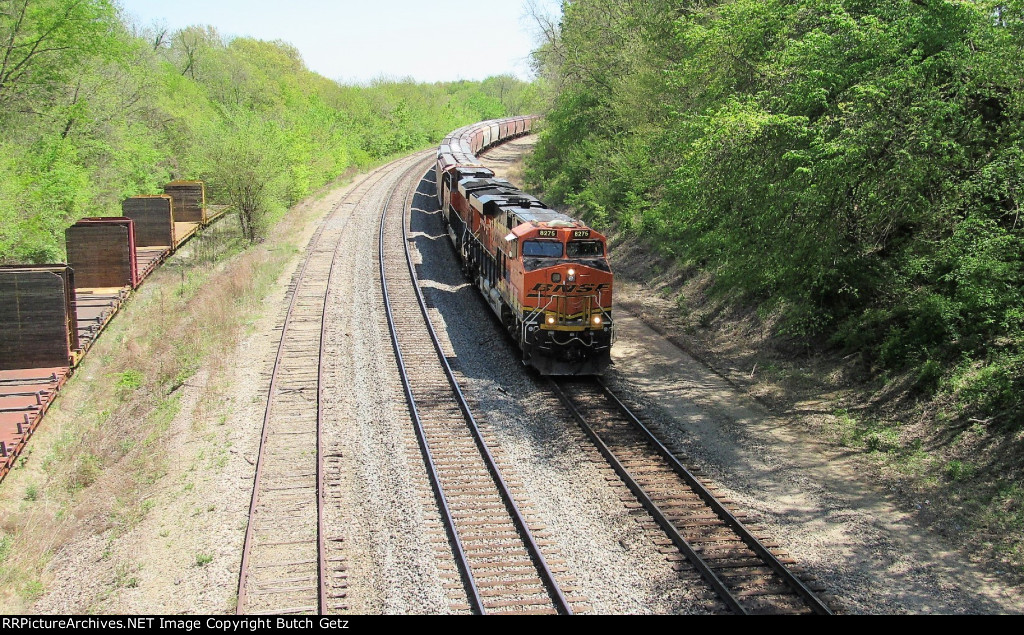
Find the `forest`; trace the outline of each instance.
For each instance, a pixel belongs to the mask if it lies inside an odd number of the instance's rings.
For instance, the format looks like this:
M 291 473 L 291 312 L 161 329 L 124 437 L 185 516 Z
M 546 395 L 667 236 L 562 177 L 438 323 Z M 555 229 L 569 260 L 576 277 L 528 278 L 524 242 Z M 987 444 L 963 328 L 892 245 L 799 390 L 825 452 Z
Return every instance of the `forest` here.
M 197 26 L 176 30 L 131 24 L 111 0 L 0 0 L 0 264 L 57 262 L 64 260 L 63 229 L 83 216 L 120 215 L 120 202 L 128 196 L 159 193 L 161 184 L 176 178 L 205 180 L 211 202 L 229 204 L 240 210 L 245 237 L 258 241 L 289 205 L 353 168 L 368 166 L 389 156 L 425 148 L 451 130 L 467 123 L 530 109 L 535 87 L 507 75 L 482 81 L 422 85 L 411 80 L 383 79 L 360 86 L 345 86 L 307 70 L 297 49 L 284 42 L 267 42 L 244 37 L 224 38 L 213 27 Z
M 580 0 L 564 3 L 561 21 L 542 23 L 546 40 L 534 55 L 535 65 L 553 100 L 545 131 L 531 165 L 530 177 L 547 198 L 578 210 L 591 222 L 633 237 L 694 272 L 712 276 L 714 294 L 731 302 L 757 306 L 760 315 L 778 317 L 778 333 L 816 349 L 861 356 L 875 377 L 909 377 L 918 398 L 943 397 L 950 406 L 939 418 L 1015 435 L 1024 419 L 1024 226 L 1019 219 L 1024 175 L 1024 2 L 921 0 L 742 0 L 689 2 L 676 0 Z

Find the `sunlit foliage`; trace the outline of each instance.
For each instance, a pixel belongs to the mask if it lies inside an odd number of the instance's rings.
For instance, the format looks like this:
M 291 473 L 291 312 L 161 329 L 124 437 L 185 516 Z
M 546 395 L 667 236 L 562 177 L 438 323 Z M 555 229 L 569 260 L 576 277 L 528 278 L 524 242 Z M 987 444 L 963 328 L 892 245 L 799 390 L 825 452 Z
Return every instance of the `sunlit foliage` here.
M 579 0 L 565 3 L 560 34 L 541 48 L 536 60 L 561 86 L 531 173 L 549 195 L 582 209 L 592 220 L 638 234 L 661 251 L 714 274 L 718 293 L 783 312 L 783 330 L 794 337 L 863 352 L 877 370 L 921 369 L 921 390 L 944 389 L 999 420 L 1016 426 L 1024 409 L 1024 227 L 1019 216 L 1024 178 L 1024 3 L 980 1 L 738 0 L 715 2 Z
M 207 181 L 210 201 L 244 207 L 245 234 L 256 241 L 285 207 L 353 167 L 367 165 L 398 153 L 427 147 L 457 126 L 531 107 L 533 88 L 514 78 L 424 85 L 408 80 L 381 80 L 365 86 L 343 86 L 309 71 L 295 48 L 287 43 L 223 37 L 212 27 L 195 26 L 176 31 L 125 24 L 110 0 L 0 0 L 0 263 L 60 261 L 64 258 L 63 231 L 82 216 L 120 215 L 120 201 L 129 195 L 158 193 L 161 184 L 178 177 Z

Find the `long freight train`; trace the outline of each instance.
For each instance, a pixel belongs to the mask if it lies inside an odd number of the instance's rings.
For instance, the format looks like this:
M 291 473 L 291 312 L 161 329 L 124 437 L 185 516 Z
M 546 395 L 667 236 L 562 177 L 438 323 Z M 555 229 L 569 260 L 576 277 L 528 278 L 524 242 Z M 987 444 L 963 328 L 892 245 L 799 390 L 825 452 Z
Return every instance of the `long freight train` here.
M 537 118 L 530 116 L 484 122 L 456 130 L 439 147 L 436 166 L 437 194 L 450 239 L 461 259 L 465 274 L 470 278 L 521 349 L 524 364 L 535 368 L 543 375 L 600 375 L 610 362 L 610 352 L 614 336 L 612 313 L 613 274 L 608 264 L 606 238 L 578 220 L 547 207 L 543 202 L 525 193 L 483 166 L 474 155 L 483 149 L 529 132 Z

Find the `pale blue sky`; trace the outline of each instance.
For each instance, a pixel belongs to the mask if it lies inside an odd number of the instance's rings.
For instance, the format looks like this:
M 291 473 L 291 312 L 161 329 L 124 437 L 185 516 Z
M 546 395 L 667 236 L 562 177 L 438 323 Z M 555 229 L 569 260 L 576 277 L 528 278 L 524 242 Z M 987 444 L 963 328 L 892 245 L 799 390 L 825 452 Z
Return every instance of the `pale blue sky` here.
M 382 76 L 413 78 L 425 82 L 478 79 L 509 72 L 527 80 L 530 73 L 527 58 L 534 45 L 532 24 L 525 17 L 525 0 L 432 0 L 428 1 L 390 0 L 335 1 L 327 0 L 118 0 L 127 16 L 143 27 L 157 22 L 174 29 L 192 25 L 212 25 L 224 36 L 249 36 L 265 40 L 285 40 L 298 48 L 309 68 L 329 78 L 347 82 L 361 82 Z M 540 4 L 557 13 L 559 0 L 540 0 Z

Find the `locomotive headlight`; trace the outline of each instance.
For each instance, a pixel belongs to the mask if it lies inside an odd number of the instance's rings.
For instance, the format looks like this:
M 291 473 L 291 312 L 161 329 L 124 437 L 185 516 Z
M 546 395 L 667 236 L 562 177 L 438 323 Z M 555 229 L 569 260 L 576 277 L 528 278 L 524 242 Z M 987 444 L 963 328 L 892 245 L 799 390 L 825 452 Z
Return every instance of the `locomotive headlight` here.
M 571 282 L 575 282 L 576 278 L 576 270 L 574 269 L 569 269 L 567 273 L 568 273 L 568 281 Z
M 559 273 L 553 273 L 551 276 L 551 280 L 553 283 L 557 283 L 561 282 L 561 274 Z

